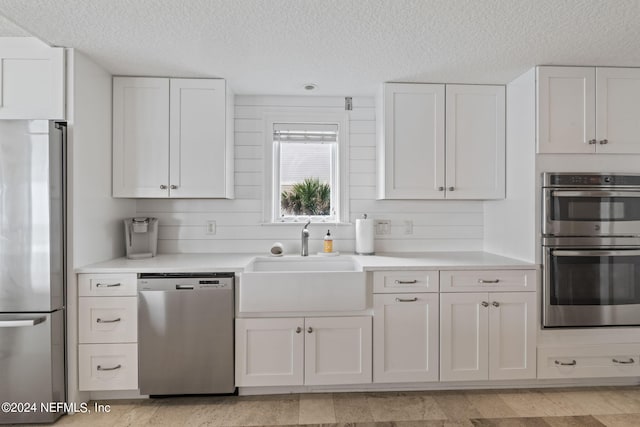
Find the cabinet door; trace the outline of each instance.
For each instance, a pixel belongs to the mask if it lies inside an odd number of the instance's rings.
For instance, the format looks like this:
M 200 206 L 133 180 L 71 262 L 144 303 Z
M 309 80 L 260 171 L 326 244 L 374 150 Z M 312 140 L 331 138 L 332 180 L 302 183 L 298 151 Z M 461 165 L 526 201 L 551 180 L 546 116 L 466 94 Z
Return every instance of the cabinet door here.
M 440 381 L 475 380 L 488 380 L 488 293 L 464 293 L 452 294 L 444 293 L 439 295 L 441 304 L 440 309 Z M 481 303 L 486 303 L 487 307 Z
M 394 382 L 416 382 L 437 381 L 439 376 L 438 367 L 438 317 L 439 307 L 438 294 L 421 293 L 413 294 L 402 294 L 374 295 L 374 310 L 373 341 L 374 365 L 373 374 L 375 383 Z
M 78 342 L 83 343 L 118 343 L 137 342 L 138 325 L 137 302 L 137 297 L 79 297 L 78 302 Z
M 536 377 L 536 335 L 537 329 L 536 312 L 536 292 L 519 293 L 489 293 L 490 302 L 489 313 L 489 377 L 493 380 L 523 379 Z
M 595 150 L 600 153 L 640 153 L 640 68 L 602 68 L 598 67 L 596 71 L 596 138 L 598 142 Z
M 127 344 L 79 344 L 78 349 L 78 390 L 83 391 L 128 390 L 138 390 L 138 346 L 135 342 Z
M 113 81 L 113 197 L 168 197 L 169 191 L 169 80 L 162 78 L 143 78 L 115 77 Z
M 538 133 L 537 152 L 542 153 L 592 153 L 596 150 L 590 141 L 595 141 L 595 69 L 591 67 L 537 67 L 537 103 Z
M 371 317 L 338 317 L 306 318 L 305 323 L 305 385 L 344 384 L 370 383 L 372 378 L 372 334 Z
M 11 38 L 0 38 L 0 119 L 65 119 L 65 91 L 64 48 L 52 48 L 34 38 Z
M 384 85 L 383 105 L 384 117 L 384 132 L 380 135 L 379 178 L 378 199 L 425 199 L 444 198 L 444 134 L 445 130 L 444 101 L 445 92 L 443 84 L 406 84 L 394 83 Z
M 505 197 L 505 86 L 459 85 L 446 85 L 446 199 L 497 199 Z
M 229 185 L 231 175 L 228 170 L 227 159 L 232 156 L 232 145 L 228 144 L 226 129 L 226 100 L 225 81 L 221 79 L 170 79 L 170 193 L 170 197 L 195 198 L 205 197 L 214 198 L 229 197 L 226 190 L 233 187 Z
M 304 334 L 303 329 L 305 321 L 301 318 L 277 318 L 275 319 L 236 319 L 236 328 L 235 381 L 237 386 L 303 385 Z

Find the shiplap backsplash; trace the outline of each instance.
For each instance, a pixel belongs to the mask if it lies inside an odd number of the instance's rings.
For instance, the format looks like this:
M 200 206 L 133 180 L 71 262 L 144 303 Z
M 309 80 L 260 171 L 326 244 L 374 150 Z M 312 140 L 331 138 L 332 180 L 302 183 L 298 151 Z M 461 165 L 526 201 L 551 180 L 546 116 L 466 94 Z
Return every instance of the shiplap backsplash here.
M 159 251 L 165 253 L 220 252 L 266 252 L 275 241 L 282 242 L 287 253 L 299 253 L 301 224 L 262 225 L 263 154 L 265 141 L 263 117 L 265 113 L 284 110 L 340 112 L 344 111 L 344 97 L 236 96 L 235 112 L 235 200 L 185 199 L 138 199 L 137 204 L 137 216 L 154 216 L 159 218 Z M 353 109 L 350 113 L 350 143 L 349 158 L 350 222 L 366 213 L 372 218 L 391 220 L 391 235 L 376 236 L 375 252 L 408 252 L 438 250 L 483 250 L 483 203 L 479 201 L 417 201 L 375 200 L 376 167 L 375 98 L 353 98 Z M 323 238 L 328 228 L 334 236 L 334 251 L 354 252 L 354 225 L 333 225 L 311 224 L 310 254 L 321 250 Z M 206 235 L 206 221 L 216 221 L 216 235 Z M 404 220 L 413 220 L 413 234 L 405 234 Z

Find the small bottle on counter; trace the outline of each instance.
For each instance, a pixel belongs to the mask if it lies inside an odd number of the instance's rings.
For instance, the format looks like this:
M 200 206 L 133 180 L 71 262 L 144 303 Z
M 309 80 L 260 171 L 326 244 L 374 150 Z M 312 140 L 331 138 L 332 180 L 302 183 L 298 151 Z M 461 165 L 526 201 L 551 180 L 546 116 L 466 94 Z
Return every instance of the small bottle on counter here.
M 326 235 L 324 238 L 324 253 L 332 253 L 333 251 L 333 239 L 330 233 L 330 230 L 328 230 Z

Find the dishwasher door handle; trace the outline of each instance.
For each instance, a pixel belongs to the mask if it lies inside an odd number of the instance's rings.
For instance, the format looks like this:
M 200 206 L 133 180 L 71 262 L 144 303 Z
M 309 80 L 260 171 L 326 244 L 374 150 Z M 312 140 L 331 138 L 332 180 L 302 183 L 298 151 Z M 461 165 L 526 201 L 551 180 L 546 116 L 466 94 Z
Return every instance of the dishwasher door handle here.
M 195 289 L 195 286 L 193 285 L 184 285 L 176 284 L 175 286 L 176 290 L 191 290 Z

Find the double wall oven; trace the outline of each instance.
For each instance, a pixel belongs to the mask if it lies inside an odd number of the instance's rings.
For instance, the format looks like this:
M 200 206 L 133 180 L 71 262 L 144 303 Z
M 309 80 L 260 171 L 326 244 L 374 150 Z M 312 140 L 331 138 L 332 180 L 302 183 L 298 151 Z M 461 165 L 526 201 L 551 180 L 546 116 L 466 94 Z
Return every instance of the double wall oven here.
M 544 173 L 543 178 L 542 197 L 543 202 L 542 239 L 544 278 L 543 327 L 583 327 L 640 325 L 640 175 L 604 173 Z

